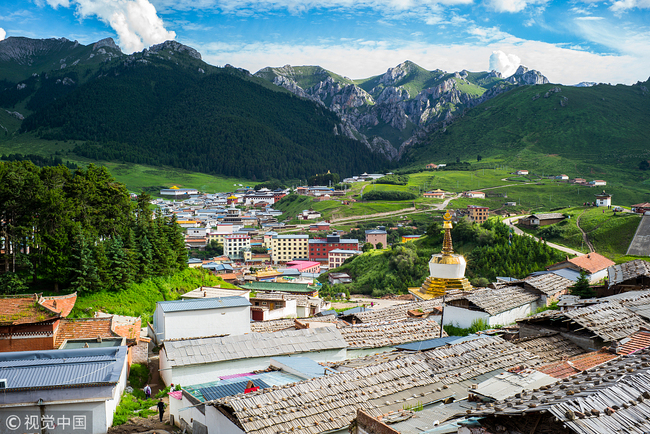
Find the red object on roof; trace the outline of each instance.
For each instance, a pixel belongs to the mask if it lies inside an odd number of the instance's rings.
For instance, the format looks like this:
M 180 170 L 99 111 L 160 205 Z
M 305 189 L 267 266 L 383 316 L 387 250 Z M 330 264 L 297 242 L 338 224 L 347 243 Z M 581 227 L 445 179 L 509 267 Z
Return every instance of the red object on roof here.
M 246 394 L 252 392 L 256 391 L 260 389 L 259 387 L 251 387 L 253 388 L 249 388 L 245 389 L 244 393 Z
M 291 261 L 286 264 L 290 266 L 287 268 L 296 269 L 302 271 L 316 266 L 320 266 L 320 262 L 310 261 Z
M 583 269 L 592 274 L 612 266 L 616 264 L 609 259 L 597 253 L 592 253 L 574 258 L 570 259 L 569 262 Z
M 552 377 L 561 379 L 605 363 L 617 357 L 616 355 L 603 350 L 602 350 L 574 356 L 565 361 L 555 362 L 535 369 L 540 372 L 544 373 Z
M 170 391 L 168 394 L 169 396 L 174 398 L 178 400 L 182 400 L 182 391 Z

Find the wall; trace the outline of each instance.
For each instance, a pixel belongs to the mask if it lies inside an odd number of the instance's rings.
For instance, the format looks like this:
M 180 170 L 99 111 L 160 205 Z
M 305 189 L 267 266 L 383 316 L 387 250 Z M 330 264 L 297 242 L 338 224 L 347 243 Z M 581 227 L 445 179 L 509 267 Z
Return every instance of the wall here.
M 597 282 L 606 277 L 608 277 L 607 269 L 604 269 L 599 271 L 588 276 L 589 283 L 593 283 Z
M 524 318 L 528 316 L 532 313 L 538 308 L 544 305 L 541 299 L 531 303 L 529 303 L 498 314 L 490 317 L 489 321 L 489 325 L 508 325 L 515 322 L 518 318 Z
M 453 325 L 462 328 L 467 328 L 471 327 L 473 321 L 480 319 L 487 321 L 489 321 L 490 316 L 488 313 L 480 311 L 474 311 L 454 306 L 447 305 L 444 307 L 443 320 L 443 325 Z
M 49 350 L 54 349 L 54 339 L 53 335 L 47 336 L 42 334 L 42 337 L 24 336 L 19 336 L 13 335 L 9 338 L 5 337 L 0 338 L 0 352 L 30 351 Z
M 121 399 L 123 393 L 125 389 L 128 375 L 128 367 L 126 361 L 120 374 L 119 380 L 117 384 L 113 387 L 112 398 L 106 401 L 105 402 L 105 413 L 106 429 L 111 426 L 112 426 L 114 414 L 119 403 Z
M 185 385 L 185 386 L 220 380 L 218 377 L 267 369 L 270 365 L 270 359 L 276 355 L 265 357 L 242 359 L 219 362 L 176 367 L 172 369 L 166 369 L 169 365 L 167 361 L 163 350 L 160 351 L 160 374 L 167 386 L 171 383 Z M 346 349 L 335 350 L 337 349 L 318 352 L 298 353 L 290 355 L 307 357 L 317 362 L 341 361 L 346 359 Z
M 162 335 L 158 334 L 159 338 L 168 339 L 188 338 L 221 335 L 242 335 L 250 332 L 250 306 L 244 306 L 242 307 L 237 307 L 164 313 L 165 321 L 163 330 L 155 330 L 159 333 L 163 331 Z
M 289 317 L 293 318 L 297 317 L 297 304 L 296 306 L 297 301 L 295 300 L 285 300 L 286 306 L 280 309 L 275 309 L 266 311 L 267 314 L 265 320 L 269 320 L 280 319 Z
M 174 416 L 175 425 L 182 428 L 181 419 L 182 419 L 191 427 L 194 420 L 206 425 L 206 416 L 198 409 L 201 407 L 195 407 L 196 402 L 190 402 L 184 394 L 181 400 L 176 399 L 172 397 L 169 397 L 169 414 Z
M 352 434 L 400 434 L 400 432 L 381 422 L 365 413 L 361 409 L 357 409 L 357 416 L 352 425 L 357 429 L 352 431 Z
M 206 426 L 207 424 L 209 434 L 243 434 L 244 432 L 229 419 L 213 406 L 206 406 Z
M 147 365 L 148 363 L 148 353 L 149 339 L 140 338 L 136 346 L 131 347 L 132 363 Z

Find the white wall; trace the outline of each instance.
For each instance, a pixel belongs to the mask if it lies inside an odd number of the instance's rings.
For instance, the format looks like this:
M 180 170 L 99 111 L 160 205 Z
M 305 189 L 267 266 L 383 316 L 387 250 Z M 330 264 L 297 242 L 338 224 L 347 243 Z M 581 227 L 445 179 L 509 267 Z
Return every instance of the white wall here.
M 271 320 L 287 318 L 293 318 L 297 317 L 297 302 L 294 298 L 294 300 L 285 300 L 286 305 L 283 308 L 266 311 L 265 320 Z
M 206 422 L 205 424 L 208 428 L 208 434 L 243 434 L 244 432 L 213 406 L 206 406 L 206 416 L 205 414 Z
M 186 311 L 178 312 L 157 313 L 163 309 L 157 308 L 155 317 L 156 323 L 156 330 L 159 340 L 170 339 L 201 337 L 219 335 L 242 335 L 250 332 L 250 306 L 237 307 Z M 159 324 L 163 324 L 163 328 L 159 328 Z
M 169 413 L 174 416 L 175 426 L 181 427 L 180 422 L 181 418 L 191 427 L 194 419 L 195 420 L 206 426 L 206 416 L 196 407 L 184 395 L 181 400 L 176 399 L 172 397 L 169 397 Z
M 219 377 L 267 369 L 270 365 L 270 359 L 275 356 L 242 359 L 220 362 L 175 367 L 172 369 L 164 369 L 169 366 L 164 353 L 164 349 L 160 351 L 160 373 L 162 378 L 166 385 L 173 383 L 185 386 L 204 383 L 214 381 L 218 381 Z M 317 362 L 341 361 L 346 359 L 346 349 L 328 350 L 320 352 L 297 353 L 290 356 L 302 356 L 307 357 Z
M 588 276 L 588 279 L 590 283 L 595 283 L 608 276 L 607 269 L 604 269 Z
M 114 414 L 119 403 L 121 399 L 123 393 L 126 387 L 127 380 L 128 364 L 128 354 L 125 358 L 123 368 L 120 374 L 119 381 L 115 386 L 113 390 L 113 398 L 105 402 L 105 410 L 106 416 L 107 428 L 112 426 Z
M 482 319 L 488 321 L 490 316 L 486 312 L 478 311 L 474 311 L 454 306 L 447 305 L 444 307 L 443 320 L 443 325 L 453 325 L 462 328 L 469 328 L 474 320 Z

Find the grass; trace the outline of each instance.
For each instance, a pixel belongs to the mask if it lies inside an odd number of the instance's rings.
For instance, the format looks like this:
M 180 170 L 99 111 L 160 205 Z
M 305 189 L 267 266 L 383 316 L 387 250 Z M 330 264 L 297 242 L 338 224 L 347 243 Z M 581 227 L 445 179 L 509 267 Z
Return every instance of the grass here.
M 133 284 L 126 290 L 118 292 L 102 291 L 95 293 L 79 294 L 74 308 L 71 314 L 72 318 L 93 316 L 96 311 L 102 311 L 114 314 L 132 316 L 141 316 L 143 325 L 150 321 L 158 301 L 180 299 L 181 295 L 202 285 L 209 286 L 221 285 L 222 288 L 235 288 L 234 286 L 211 274 L 203 273 L 201 269 L 188 269 L 168 277 L 157 277 L 148 279 L 141 283 Z
M 497 329 L 502 328 L 502 325 L 496 325 L 490 326 L 485 319 L 475 319 L 471 324 L 470 328 L 461 328 L 456 325 L 450 324 L 443 327 L 446 333 L 450 336 L 466 336 L 485 330 Z

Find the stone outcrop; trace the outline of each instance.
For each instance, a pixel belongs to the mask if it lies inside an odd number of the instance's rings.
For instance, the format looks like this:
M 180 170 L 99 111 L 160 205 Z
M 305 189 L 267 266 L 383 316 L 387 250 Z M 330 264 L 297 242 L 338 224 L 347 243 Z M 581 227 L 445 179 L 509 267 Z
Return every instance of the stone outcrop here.
M 173 53 L 174 51 L 179 53 L 184 52 L 190 56 L 196 59 L 201 60 L 202 58 L 200 53 L 195 49 L 185 45 L 173 40 L 169 40 L 159 44 L 153 45 L 148 49 L 149 53 L 159 53 L 164 50 L 168 50 Z
M 339 115 L 347 135 L 362 141 L 371 149 L 393 159 L 399 159 L 406 149 L 430 132 L 448 125 L 467 108 L 471 108 L 510 89 L 514 86 L 547 83 L 547 79 L 539 72 L 521 66 L 514 75 L 505 81 L 497 70 L 487 73 L 480 80 L 487 84 L 482 94 L 471 94 L 461 90 L 463 84 L 475 85 L 466 69 L 449 75 L 442 71 L 426 71 L 410 61 L 406 61 L 369 80 L 363 88 L 320 67 L 294 67 L 287 65 L 278 68 L 266 67 L 254 74 L 288 90 L 296 95 L 322 104 Z M 427 75 L 431 86 L 420 89 L 408 84 L 416 74 Z M 389 140 L 372 133 L 384 125 L 396 131 Z M 300 83 L 310 83 L 302 88 Z M 494 85 L 495 78 L 500 81 Z

